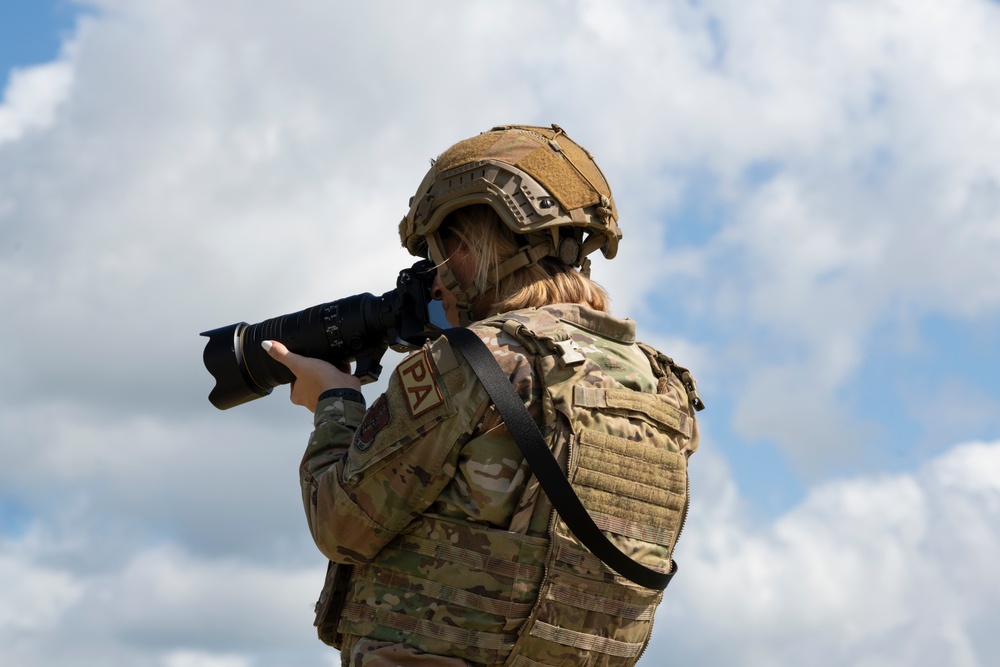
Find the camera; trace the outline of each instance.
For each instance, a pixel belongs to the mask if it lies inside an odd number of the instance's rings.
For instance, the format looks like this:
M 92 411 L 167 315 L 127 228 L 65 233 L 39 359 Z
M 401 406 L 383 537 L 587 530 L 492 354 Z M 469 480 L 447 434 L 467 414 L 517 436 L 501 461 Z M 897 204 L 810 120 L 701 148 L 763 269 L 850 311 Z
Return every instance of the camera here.
M 434 264 L 425 258 L 399 273 L 396 288 L 378 297 L 368 293 L 351 296 L 252 324 L 241 322 L 200 333 L 208 338 L 203 355 L 204 365 L 217 382 L 208 399 L 217 409 L 224 410 L 270 394 L 274 387 L 295 380 L 294 375 L 287 367 L 271 358 L 259 343 L 265 340 L 279 340 L 293 352 L 337 364 L 355 362 L 355 374 L 364 384 L 377 380 L 382 370 L 381 359 L 388 347 L 400 352 L 417 348 L 438 331 L 449 327 L 440 303 L 431 299 L 431 289 L 436 273 Z

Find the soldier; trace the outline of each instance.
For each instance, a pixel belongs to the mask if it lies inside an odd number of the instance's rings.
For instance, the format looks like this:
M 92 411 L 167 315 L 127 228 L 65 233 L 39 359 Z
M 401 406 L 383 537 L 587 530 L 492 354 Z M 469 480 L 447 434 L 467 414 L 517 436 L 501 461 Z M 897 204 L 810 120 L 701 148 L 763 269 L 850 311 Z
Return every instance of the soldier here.
M 358 380 L 342 368 L 291 353 L 279 342 L 264 342 L 270 354 L 293 370 L 292 401 L 313 411 L 315 424 L 300 469 L 303 501 L 313 539 L 331 563 L 316 614 L 320 638 L 340 649 L 344 666 L 505 665 L 524 667 L 636 664 L 648 640 L 662 587 L 641 585 L 611 569 L 568 527 L 540 483 L 465 354 L 443 335 L 399 363 L 384 392 L 367 411 Z M 429 257 L 439 267 L 433 290 L 452 326 L 470 328 L 487 346 L 541 434 L 593 523 L 632 561 L 667 581 L 674 566 L 671 556 L 688 509 L 687 459 L 699 443 L 694 411 L 702 406 L 690 374 L 660 352 L 635 341 L 635 322 L 610 316 L 608 294 L 589 278 L 589 254 L 598 249 L 613 259 L 621 236 L 609 186 L 590 154 L 554 125 L 550 128 L 504 125 L 453 145 L 432 164 L 399 227 L 401 242 L 413 255 Z

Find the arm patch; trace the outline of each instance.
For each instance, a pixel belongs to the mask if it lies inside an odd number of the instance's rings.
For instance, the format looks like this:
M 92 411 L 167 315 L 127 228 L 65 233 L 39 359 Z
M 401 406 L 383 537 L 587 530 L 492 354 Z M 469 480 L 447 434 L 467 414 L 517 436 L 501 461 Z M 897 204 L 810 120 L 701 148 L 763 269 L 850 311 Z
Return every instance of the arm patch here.
M 387 399 L 385 394 L 382 394 L 367 412 L 355 435 L 354 444 L 359 450 L 364 451 L 370 447 L 378 433 L 389 423 L 391 416 Z
M 426 348 L 402 362 L 396 370 L 408 411 L 412 419 L 443 404 L 444 400 L 440 390 L 436 383 L 435 378 Z

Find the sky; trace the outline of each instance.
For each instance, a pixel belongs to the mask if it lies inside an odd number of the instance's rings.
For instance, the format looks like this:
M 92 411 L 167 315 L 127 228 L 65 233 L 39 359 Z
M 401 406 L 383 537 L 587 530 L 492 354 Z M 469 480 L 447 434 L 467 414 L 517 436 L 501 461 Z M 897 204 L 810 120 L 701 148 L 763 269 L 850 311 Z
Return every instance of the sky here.
M 666 594 L 642 665 L 993 665 L 1000 654 L 1000 344 L 1000 3 L 990 0 L 784 0 L 403 2 L 126 0 L 4 2 L 0 17 L 0 400 L 0 664 L 17 666 L 258 667 L 340 663 L 314 636 L 311 611 L 326 565 L 309 538 L 299 499 L 297 468 L 312 420 L 280 387 L 270 397 L 224 412 L 210 406 L 199 332 L 239 321 L 253 322 L 353 294 L 386 292 L 412 260 L 399 246 L 396 227 L 431 160 L 451 144 L 499 123 L 557 124 L 594 153 L 613 188 L 624 235 L 616 260 L 594 259 L 593 274 L 612 294 L 614 314 L 637 320 L 639 336 L 693 370 L 704 400 L 701 450 L 691 459 L 692 511 L 675 555 L 681 568 Z M 370 404 L 382 384 L 365 388 Z

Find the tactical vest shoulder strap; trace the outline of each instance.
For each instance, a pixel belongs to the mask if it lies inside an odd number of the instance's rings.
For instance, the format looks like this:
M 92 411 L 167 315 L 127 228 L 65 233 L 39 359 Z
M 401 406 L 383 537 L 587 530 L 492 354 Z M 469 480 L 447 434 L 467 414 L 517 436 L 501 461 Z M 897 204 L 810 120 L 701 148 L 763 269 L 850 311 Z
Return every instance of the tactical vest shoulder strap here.
M 490 351 L 476 333 L 464 328 L 454 328 L 442 332 L 452 345 L 468 362 L 483 384 L 518 446 L 553 506 L 570 529 L 594 555 L 622 576 L 646 588 L 661 590 L 666 588 L 678 568 L 672 560 L 669 574 L 652 570 L 633 560 L 608 539 L 590 516 L 560 468 L 539 430 Z
M 502 330 L 514 337 L 536 354 L 554 354 L 559 357 L 563 366 L 573 366 L 584 362 L 586 358 L 569 333 L 564 328 L 555 328 L 537 332 L 516 320 L 507 320 L 502 323 Z

